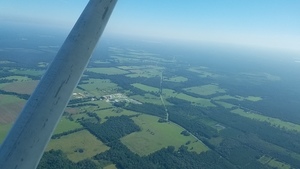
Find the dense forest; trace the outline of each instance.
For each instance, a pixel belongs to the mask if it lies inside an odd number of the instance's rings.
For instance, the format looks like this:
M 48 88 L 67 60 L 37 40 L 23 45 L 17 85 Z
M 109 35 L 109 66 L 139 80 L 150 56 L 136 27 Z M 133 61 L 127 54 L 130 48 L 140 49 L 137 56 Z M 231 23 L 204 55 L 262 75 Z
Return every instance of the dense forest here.
M 122 116 L 124 115 L 117 117 L 109 117 L 106 122 L 102 123 L 104 124 L 95 123 L 88 121 L 84 120 L 80 123 L 89 131 L 103 142 L 106 143 L 116 140 L 117 140 L 124 136 L 133 132 L 138 131 L 140 130 L 139 126 L 138 126 L 127 116 Z

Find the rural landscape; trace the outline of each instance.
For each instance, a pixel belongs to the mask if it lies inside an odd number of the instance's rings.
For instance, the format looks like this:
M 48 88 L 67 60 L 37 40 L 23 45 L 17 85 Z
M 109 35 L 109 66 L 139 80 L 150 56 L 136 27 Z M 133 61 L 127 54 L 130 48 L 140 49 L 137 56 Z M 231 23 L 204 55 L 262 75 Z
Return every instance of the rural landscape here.
M 169 48 L 159 44 L 153 44 L 149 42 L 135 43 L 129 40 L 122 40 L 118 41 L 112 38 L 101 41 L 102 47 L 97 49 L 72 96 L 68 105 L 46 149 L 38 168 L 96 168 L 112 169 L 117 168 L 162 168 L 249 169 L 271 168 L 286 169 L 300 168 L 300 131 L 299 98 L 299 79 L 295 70 L 299 70 L 299 63 L 292 61 L 288 63 L 282 62 L 279 57 L 277 61 L 270 64 L 267 58 L 262 59 L 244 56 L 238 57 L 239 53 L 227 53 L 210 50 L 197 52 L 193 50 L 180 51 L 175 44 Z M 53 58 L 59 47 L 61 39 L 55 39 L 51 36 L 33 36 L 37 38 L 26 48 L 20 47 L 25 43 L 21 40 L 8 43 L 1 42 L 0 53 L 0 142 L 2 142 L 16 118 Z

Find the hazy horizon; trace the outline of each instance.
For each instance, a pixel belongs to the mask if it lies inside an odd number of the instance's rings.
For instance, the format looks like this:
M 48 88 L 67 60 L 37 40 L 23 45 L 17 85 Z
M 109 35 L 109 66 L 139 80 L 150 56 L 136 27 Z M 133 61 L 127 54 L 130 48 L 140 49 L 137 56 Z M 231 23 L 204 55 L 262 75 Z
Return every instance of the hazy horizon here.
M 233 0 L 229 1 L 193 1 L 188 3 L 176 0 L 159 2 L 142 0 L 143 1 L 131 0 L 123 1 L 119 0 L 103 35 L 110 34 L 117 36 L 123 36 L 156 40 L 166 40 L 199 43 L 209 43 L 224 44 L 246 46 L 254 48 L 261 48 L 278 49 L 300 53 L 299 47 L 300 45 L 300 23 L 298 20 L 300 16 L 300 12 L 297 8 L 300 4 L 300 2 L 294 0 L 282 1 L 278 0 L 272 1 L 259 1 L 257 0 L 249 2 Z M 44 27 L 59 27 L 66 30 L 70 30 L 88 1 L 86 0 L 60 0 L 52 2 L 39 1 L 21 2 L 15 0 L 5 2 L 0 2 L 0 21 L 17 22 L 40 25 Z

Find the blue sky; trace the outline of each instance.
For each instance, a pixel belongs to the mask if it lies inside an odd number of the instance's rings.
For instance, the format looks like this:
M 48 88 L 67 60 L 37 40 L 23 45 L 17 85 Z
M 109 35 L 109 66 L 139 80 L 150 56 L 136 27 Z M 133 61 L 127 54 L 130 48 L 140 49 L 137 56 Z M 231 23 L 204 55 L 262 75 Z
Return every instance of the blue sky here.
M 300 51 L 300 0 L 185 0 L 119 0 L 108 25 L 105 33 L 126 36 L 145 38 L 156 40 L 166 39 L 180 41 L 188 41 L 196 43 L 216 43 L 233 44 L 267 48 L 282 48 L 286 50 L 293 50 Z M 12 21 L 41 24 L 57 27 L 62 27 L 70 29 L 88 1 L 86 0 L 55 0 L 51 1 L 41 0 L 11 0 L 0 2 L 0 21 Z

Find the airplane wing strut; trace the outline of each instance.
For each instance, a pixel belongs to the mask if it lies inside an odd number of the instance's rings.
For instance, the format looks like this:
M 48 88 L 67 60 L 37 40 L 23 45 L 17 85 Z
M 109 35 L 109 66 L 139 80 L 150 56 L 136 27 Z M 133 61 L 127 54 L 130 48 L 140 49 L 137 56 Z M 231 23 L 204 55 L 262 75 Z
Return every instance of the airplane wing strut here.
M 118 0 L 90 0 L 86 7 L 79 18 L 48 69 L 23 109 L 2 145 L 0 149 L 0 169 L 31 169 L 36 168 L 48 143 L 55 128 L 58 123 L 74 89 L 77 85 L 95 47 L 105 27 L 115 5 Z

